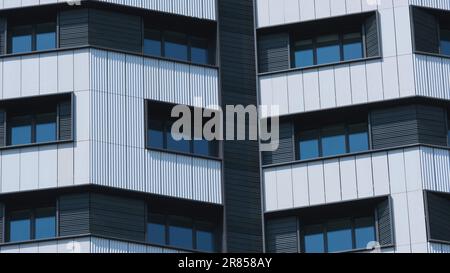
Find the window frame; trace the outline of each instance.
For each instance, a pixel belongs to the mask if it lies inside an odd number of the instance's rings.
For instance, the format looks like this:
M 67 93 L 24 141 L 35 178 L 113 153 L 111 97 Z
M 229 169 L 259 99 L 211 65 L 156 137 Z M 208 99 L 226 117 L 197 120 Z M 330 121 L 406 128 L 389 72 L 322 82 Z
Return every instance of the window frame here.
M 72 92 L 67 93 L 55 94 L 43 96 L 36 96 L 28 98 L 20 98 L 8 99 L 0 102 L 0 110 L 4 115 L 4 122 L 3 120 L 4 130 L 0 134 L 4 135 L 4 143 L 1 143 L 0 150 L 4 150 L 49 145 L 73 142 L 74 140 L 74 120 L 75 122 L 74 113 L 74 93 Z M 29 115 L 31 118 L 31 143 L 23 144 L 11 145 L 11 125 L 10 127 L 11 117 Z M 38 124 L 37 119 L 40 115 L 46 115 L 49 114 L 55 114 L 55 135 L 56 137 L 54 141 L 36 142 L 36 125 Z M 70 137 L 61 135 L 60 119 L 65 117 L 65 115 L 61 113 L 62 108 L 60 106 L 65 103 L 70 104 L 70 113 L 66 116 L 70 115 Z M 54 112 L 48 112 L 49 105 L 56 110 Z M 21 111 L 21 108 L 26 109 L 25 111 Z
M 166 213 L 159 211 L 155 211 L 150 209 L 147 214 L 146 228 L 145 235 L 145 240 L 147 244 L 154 245 L 164 247 L 168 247 L 178 249 L 186 249 L 184 250 L 203 252 L 210 253 L 200 249 L 198 249 L 197 235 L 197 231 L 205 229 L 200 228 L 206 223 L 207 223 L 212 227 L 211 231 L 213 235 L 213 252 L 218 251 L 218 226 L 213 223 L 213 221 L 203 219 L 197 216 L 190 215 L 186 216 L 182 216 L 172 213 Z M 185 248 L 178 246 L 170 244 L 170 228 L 174 218 L 183 218 L 189 221 L 190 225 L 188 228 L 192 231 L 192 248 Z M 164 239 L 165 243 L 163 245 L 150 241 L 149 234 L 148 226 L 151 221 L 151 215 L 156 215 L 164 220 L 159 223 L 164 225 L 164 229 L 165 237 Z
M 59 226 L 58 219 L 58 206 L 56 201 L 51 204 L 43 204 L 36 207 L 30 208 L 16 207 L 12 207 L 11 209 L 6 206 L 5 209 L 5 221 L 6 219 L 5 228 L 5 243 L 20 243 L 36 241 L 49 240 L 58 238 L 59 234 L 58 227 Z M 11 223 L 12 219 L 11 215 L 18 212 L 25 212 L 29 215 L 26 219 L 30 221 L 30 228 L 29 239 L 22 241 L 11 241 Z M 39 210 L 44 210 L 53 209 L 54 213 L 54 219 L 55 225 L 54 224 L 55 237 L 41 238 L 36 239 L 36 220 L 39 214 Z
M 8 23 L 7 32 L 7 44 L 6 55 L 16 55 L 32 53 L 39 52 L 53 51 L 58 49 L 58 30 L 57 15 L 55 15 L 55 21 L 37 20 L 38 21 L 26 24 L 17 24 L 10 27 Z M 31 50 L 22 52 L 13 52 L 13 45 L 12 40 L 14 36 L 13 34 L 15 28 L 30 28 L 32 32 L 28 35 L 31 35 Z M 37 50 L 37 37 L 39 33 L 38 28 L 43 25 L 50 25 L 51 23 L 54 27 L 55 43 L 53 48 Z M 42 33 L 47 33 L 46 31 Z
M 307 68 L 326 66 L 339 64 L 349 62 L 355 62 L 368 59 L 367 54 L 365 48 L 365 28 L 363 23 L 358 31 L 356 27 L 353 29 L 349 28 L 340 30 L 337 32 L 332 32 L 316 33 L 305 36 L 300 39 L 300 35 L 294 31 L 289 36 L 291 41 L 289 42 L 291 54 L 290 55 L 290 69 L 309 69 Z M 361 58 L 357 58 L 348 60 L 345 60 L 344 51 L 344 47 L 346 40 L 343 36 L 354 33 L 357 33 L 361 35 L 361 51 L 362 55 Z M 328 45 L 337 45 L 339 48 L 339 61 L 333 62 L 322 63 L 318 64 L 318 48 L 322 46 L 326 46 Z M 312 49 L 313 53 L 313 65 L 308 66 L 304 66 L 296 67 L 296 56 L 297 50 L 301 50 L 301 48 Z M 319 42 L 318 37 L 329 36 L 338 35 L 337 44 L 330 41 L 328 42 Z M 309 47 L 303 46 L 296 46 L 297 42 L 307 40 L 311 40 L 312 42 Z
M 296 161 L 305 161 L 321 159 L 326 158 L 337 157 L 355 153 L 369 152 L 372 148 L 370 137 L 370 124 L 369 120 L 365 121 L 345 122 L 330 124 L 325 124 L 315 128 L 303 128 L 301 129 L 295 128 L 295 146 L 295 157 Z M 337 127 L 338 126 L 343 126 L 344 130 L 345 144 L 345 153 L 341 154 L 323 156 L 323 147 L 324 129 Z M 319 155 L 318 157 L 303 159 L 301 157 L 300 141 L 303 133 L 308 132 L 313 132 L 313 131 L 317 133 L 318 149 Z M 352 133 L 352 127 L 360 124 L 365 124 L 366 128 L 368 148 L 366 151 L 350 152 L 350 136 Z
M 167 153 L 183 155 L 192 157 L 201 158 L 212 160 L 221 161 L 222 159 L 222 141 L 220 140 L 208 141 L 209 145 L 210 154 L 208 155 L 197 153 L 195 153 L 195 146 L 194 148 L 195 137 L 194 126 L 191 127 L 191 140 L 182 140 L 185 141 L 189 141 L 189 152 L 186 152 L 172 149 L 168 149 L 167 143 L 168 133 L 170 129 L 170 125 L 173 121 L 173 118 L 170 117 L 163 114 L 159 114 L 160 119 L 152 119 L 162 123 L 163 133 L 163 148 L 151 147 L 150 142 L 149 135 L 150 123 L 152 120 L 150 117 L 150 110 L 149 112 L 150 105 L 156 105 L 156 107 L 160 107 L 164 108 L 164 112 L 169 113 L 171 112 L 168 110 L 175 106 L 175 105 L 169 103 L 151 100 L 145 100 L 145 116 L 144 120 L 145 124 L 145 146 L 147 150 L 156 151 Z M 191 114 L 196 107 L 187 106 L 191 109 Z M 205 122 L 205 119 L 202 120 Z
M 203 35 L 193 34 L 187 31 L 178 30 L 174 29 L 166 29 L 162 27 L 157 26 L 147 27 L 145 21 L 143 25 L 142 54 L 145 56 L 170 60 L 172 61 L 186 63 L 203 66 L 213 67 L 217 67 L 217 62 L 215 41 L 207 37 L 207 35 L 201 36 Z M 186 41 L 185 45 L 187 50 L 187 56 L 186 60 L 171 57 L 167 57 L 166 50 L 166 45 L 167 34 L 174 33 L 183 34 Z M 192 59 L 192 45 L 194 41 L 204 39 L 207 43 L 207 63 L 195 62 Z M 160 55 L 149 54 L 145 52 L 145 42 L 147 39 L 147 33 L 155 33 L 157 32 L 159 33 Z
M 323 241 L 324 245 L 323 244 L 324 253 L 341 253 L 361 251 L 367 249 L 357 248 L 356 231 L 356 220 L 366 218 L 372 218 L 373 222 L 373 229 L 375 237 L 375 241 L 379 240 L 379 236 L 377 232 L 377 223 L 376 214 L 374 213 L 371 215 L 362 215 L 347 217 L 328 219 L 324 221 L 314 221 L 310 223 L 305 224 L 299 223 L 300 235 L 300 252 L 305 254 L 305 227 L 316 226 L 321 226 L 322 230 Z M 345 250 L 334 252 L 329 252 L 328 238 L 328 234 L 331 224 L 335 222 L 342 222 L 345 221 L 349 221 L 350 225 L 352 241 L 352 249 Z

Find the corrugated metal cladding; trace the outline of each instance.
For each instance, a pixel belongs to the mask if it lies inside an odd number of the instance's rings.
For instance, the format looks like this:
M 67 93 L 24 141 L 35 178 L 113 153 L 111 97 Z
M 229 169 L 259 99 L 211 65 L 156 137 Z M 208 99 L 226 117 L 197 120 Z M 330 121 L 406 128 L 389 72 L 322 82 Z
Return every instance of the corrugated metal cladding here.
M 280 122 L 279 141 L 279 146 L 277 150 L 272 152 L 262 152 L 263 165 L 268 165 L 289 162 L 293 162 L 295 159 L 294 135 L 292 122 Z
M 280 71 L 289 69 L 291 65 L 289 62 L 290 47 L 289 42 L 289 33 L 278 33 L 276 34 L 263 35 L 258 38 L 258 57 L 259 73 L 269 72 L 274 71 Z
M 450 90 L 450 59 L 438 57 L 415 54 L 414 57 L 414 67 L 416 87 L 417 91 L 417 95 L 445 99 L 450 100 L 450 92 L 447 91 Z
M 420 168 L 422 173 L 423 181 L 423 188 L 427 190 L 441 192 L 450 193 L 450 178 L 448 174 L 450 173 L 450 155 L 448 150 L 444 149 L 433 148 L 425 147 L 421 147 L 421 164 Z
M 130 243 L 114 240 L 105 239 L 96 237 L 91 237 L 91 241 L 90 250 L 91 253 L 174 253 L 172 254 L 181 253 L 186 253 L 181 251 L 172 249 L 159 247 L 140 244 Z
M 4 205 L 0 203 L 0 243 L 4 242 L 5 237 L 5 233 L 4 226 L 5 228 L 4 221 Z
M 430 192 L 426 192 L 427 208 L 427 217 L 429 229 L 429 240 L 435 240 L 443 242 L 450 242 L 450 194 L 441 194 Z
M 262 235 L 260 178 L 258 141 L 224 141 L 224 172 L 226 215 L 226 239 L 228 252 L 262 252 L 263 239 Z M 219 28 L 221 60 L 222 105 L 257 105 L 254 37 L 253 0 L 219 0 L 219 13 L 220 17 Z
M 434 254 L 443 253 L 450 253 L 450 245 L 446 244 L 432 243 L 428 243 L 428 253 L 436 253 Z
M 83 234 L 91 234 L 136 241 L 145 241 L 146 218 L 145 215 L 145 202 L 141 200 L 109 196 L 92 193 L 84 193 L 86 194 L 69 195 L 60 197 L 59 218 L 59 236 L 71 236 Z
M 447 136 L 446 125 L 447 121 L 444 109 L 439 107 L 420 105 L 410 105 L 392 108 L 388 108 L 380 110 L 376 110 L 371 113 L 371 123 L 372 145 L 374 149 L 381 149 L 393 147 L 397 147 L 401 145 L 415 144 L 419 143 L 424 144 L 429 144 L 447 146 Z
M 216 19 L 216 0 L 96 0 L 106 2 L 142 8 L 152 10 L 160 11 L 168 13 L 172 13 L 182 15 L 204 19 L 212 20 Z
M 268 220 L 266 224 L 267 252 L 270 253 L 299 253 L 298 222 L 297 217 L 291 217 L 289 218 L 285 218 L 272 220 Z
M 439 46 L 438 20 L 436 16 L 425 10 L 419 8 L 413 7 L 413 18 L 414 32 L 415 50 L 422 52 L 439 53 Z
M 209 68 L 192 65 L 173 62 L 125 54 L 92 49 L 91 54 L 91 86 L 94 91 L 100 91 L 122 96 L 162 101 L 177 104 L 183 104 L 205 108 L 216 109 L 219 104 L 218 77 L 218 70 L 215 68 Z

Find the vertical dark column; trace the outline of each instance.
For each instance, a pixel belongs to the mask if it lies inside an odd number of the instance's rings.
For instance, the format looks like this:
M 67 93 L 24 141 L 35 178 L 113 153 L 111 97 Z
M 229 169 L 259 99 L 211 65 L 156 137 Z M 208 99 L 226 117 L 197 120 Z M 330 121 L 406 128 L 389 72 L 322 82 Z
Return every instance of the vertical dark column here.
M 260 180 L 259 149 L 257 141 L 224 141 L 224 174 L 226 243 L 228 252 L 263 252 Z M 254 37 L 253 0 L 219 0 L 219 31 L 221 86 L 222 105 L 257 105 Z

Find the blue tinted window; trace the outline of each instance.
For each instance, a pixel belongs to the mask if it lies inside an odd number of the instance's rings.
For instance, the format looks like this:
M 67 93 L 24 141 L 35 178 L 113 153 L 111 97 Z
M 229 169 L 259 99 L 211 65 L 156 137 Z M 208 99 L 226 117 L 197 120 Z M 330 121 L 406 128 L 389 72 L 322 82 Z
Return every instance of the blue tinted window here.
M 208 44 L 207 40 L 205 40 L 198 38 L 194 38 L 192 39 L 191 48 L 191 61 L 195 63 L 206 64 L 210 63 L 209 62 L 209 57 Z
M 160 121 L 150 121 L 149 123 L 148 136 L 148 143 L 150 148 L 163 149 L 164 147 L 164 130 L 163 123 Z
M 191 140 L 190 133 L 187 133 L 184 135 L 178 133 L 174 134 L 172 134 L 172 125 L 168 126 L 167 127 L 167 148 L 168 150 L 181 152 L 188 153 L 191 151 L 191 146 L 190 148 Z M 175 140 L 180 138 L 182 137 L 182 139 L 180 140 Z
M 9 241 L 11 242 L 26 241 L 31 240 L 31 229 L 30 212 L 26 211 L 21 211 L 23 212 L 13 212 L 10 217 L 11 217 L 9 223 Z
M 51 208 L 47 209 L 43 209 L 37 210 L 35 221 L 35 239 L 41 239 L 52 238 L 56 236 L 56 223 L 55 210 Z
M 31 52 L 32 50 L 32 41 L 31 28 L 30 30 L 26 29 L 21 29 L 15 33 L 13 32 L 11 40 L 11 53 L 18 53 Z
M 37 25 L 36 34 L 36 50 L 48 50 L 56 48 L 56 25 L 51 23 L 47 24 L 45 24 Z
M 340 48 L 338 40 L 338 35 L 330 35 L 328 36 L 322 36 L 317 39 L 318 46 L 317 49 L 317 64 L 324 64 L 338 62 L 341 60 L 340 53 Z
M 347 153 L 346 152 L 346 139 L 345 134 L 344 127 L 338 127 L 334 128 L 330 128 L 323 130 L 322 135 L 322 154 L 324 157 L 338 155 Z
M 197 250 L 208 252 L 212 252 L 215 250 L 214 247 L 214 232 L 209 228 L 205 228 L 197 227 L 196 236 L 196 246 Z
M 314 65 L 314 52 L 312 43 L 313 43 L 311 39 L 307 40 L 303 40 L 296 42 L 295 47 L 294 57 L 295 63 L 295 67 L 306 67 Z
M 348 34 L 345 34 L 343 37 L 344 40 L 343 45 L 343 55 L 344 53 L 343 59 L 346 60 L 353 60 L 363 58 L 363 53 L 362 38 L 360 33 L 352 33 Z
M 366 249 L 369 243 L 376 241 L 375 234 L 375 228 L 374 219 L 370 217 L 366 217 L 368 218 L 360 218 L 355 220 L 355 231 L 356 249 Z
M 447 55 L 450 56 L 450 30 L 441 30 L 441 41 L 440 45 L 441 49 L 441 54 Z
M 366 124 L 362 124 L 358 125 L 350 125 L 349 128 L 349 152 L 352 153 L 365 151 L 369 150 L 369 140 L 367 126 Z
M 51 114 L 47 115 L 43 115 L 37 118 L 36 129 L 36 142 L 39 143 L 47 142 L 56 141 L 57 137 L 56 136 L 56 116 Z
M 23 119 L 25 121 L 19 121 L 15 122 L 14 119 L 11 121 L 10 134 L 10 144 L 13 145 L 19 145 L 28 144 L 32 143 L 32 129 L 31 122 L 30 118 L 25 117 L 23 118 L 18 118 L 18 120 L 22 120 Z
M 211 144 L 209 141 L 202 139 L 204 140 L 194 140 L 193 142 L 194 150 L 194 154 L 202 155 L 207 156 L 213 156 L 214 154 L 211 148 Z
M 301 160 L 305 160 L 319 157 L 319 141 L 318 132 L 314 131 L 310 131 L 304 133 L 300 135 L 299 146 L 300 152 L 299 150 L 300 158 Z
M 324 253 L 325 251 L 324 244 L 324 240 L 323 227 L 319 225 L 315 226 L 306 227 L 304 233 L 304 252 L 307 253 Z
M 146 30 L 145 34 L 144 43 L 144 54 L 156 56 L 160 56 L 162 55 L 161 50 L 161 35 L 159 31 L 150 30 Z
M 165 41 L 164 45 L 165 49 L 165 57 L 181 60 L 187 61 L 188 59 L 188 53 L 187 40 L 186 35 L 180 33 L 168 32 L 165 37 Z
M 172 246 L 187 249 L 193 249 L 193 237 L 192 224 L 190 220 L 179 217 L 172 217 L 170 221 L 169 230 L 169 244 Z
M 351 226 L 351 221 L 342 221 L 340 222 L 335 222 L 328 225 L 327 237 L 328 247 L 328 252 L 338 252 L 345 251 L 353 249 L 352 233 Z
M 149 222 L 147 226 L 148 237 L 148 241 L 155 244 L 164 245 L 166 244 L 166 234 L 165 217 L 161 215 L 150 214 L 149 219 L 150 217 Z

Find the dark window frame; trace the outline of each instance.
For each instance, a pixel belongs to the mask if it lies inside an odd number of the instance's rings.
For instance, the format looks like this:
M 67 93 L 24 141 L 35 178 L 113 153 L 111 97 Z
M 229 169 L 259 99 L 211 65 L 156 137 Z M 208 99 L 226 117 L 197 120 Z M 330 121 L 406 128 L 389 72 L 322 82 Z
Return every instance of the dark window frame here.
M 290 59 L 291 57 L 290 68 L 293 69 L 306 69 L 310 67 L 323 66 L 331 65 L 336 64 L 347 62 L 351 62 L 364 60 L 368 58 L 366 53 L 365 46 L 365 28 L 362 24 L 360 30 L 353 30 L 353 31 L 345 29 L 338 32 L 321 33 L 304 37 L 300 39 L 296 39 L 297 34 L 295 32 L 290 35 L 291 42 L 290 43 L 290 52 L 291 50 Z M 344 38 L 345 35 L 356 33 L 360 34 L 360 40 L 354 39 L 350 39 L 356 41 L 361 42 L 361 50 L 362 56 L 358 58 L 346 60 L 344 55 L 344 44 L 349 41 Z M 337 45 L 339 48 L 339 61 L 334 62 L 322 63 L 318 63 L 318 48 L 322 46 L 326 46 L 328 45 Z M 301 50 L 304 49 L 309 49 L 313 51 L 313 64 L 309 66 L 296 66 L 296 56 L 297 50 Z M 329 42 L 319 42 L 317 38 L 324 36 L 330 36 L 335 34 L 338 38 L 337 43 Z M 305 41 L 310 40 L 313 42 L 307 46 L 298 46 L 296 45 L 298 41 Z
M 209 145 L 209 155 L 199 153 L 195 153 L 194 142 L 197 141 L 193 138 L 195 137 L 193 125 L 191 131 L 191 140 L 181 140 L 189 142 L 189 152 L 185 152 L 168 148 L 167 140 L 171 125 L 170 125 L 174 120 L 174 118 L 170 117 L 170 110 L 175 106 L 174 104 L 157 101 L 149 100 L 145 100 L 145 116 L 144 120 L 145 124 L 145 146 L 147 150 L 152 150 L 162 152 L 202 158 L 213 160 L 222 160 L 222 152 L 221 145 L 222 141 L 218 140 L 208 141 Z M 150 142 L 149 136 L 150 122 L 155 121 L 162 123 L 163 147 L 151 147 Z M 158 118 L 152 120 L 150 117 L 150 113 L 149 109 L 151 105 L 155 105 L 157 107 L 164 108 L 163 112 L 167 114 L 166 115 L 159 113 Z M 195 107 L 189 107 L 192 113 Z M 206 119 L 202 120 L 205 122 Z
M 316 226 L 321 226 L 322 230 L 322 234 L 324 239 L 323 245 L 324 253 L 336 253 L 334 252 L 329 252 L 328 239 L 328 234 L 331 224 L 337 222 L 350 222 L 350 228 L 352 240 L 352 249 L 344 250 L 338 252 L 350 252 L 363 250 L 365 249 L 357 248 L 356 229 L 356 221 L 361 219 L 368 218 L 372 218 L 373 222 L 373 231 L 375 236 L 375 240 L 378 241 L 379 237 L 377 233 L 377 221 L 375 213 L 372 215 L 365 215 L 367 216 L 362 215 L 349 217 L 338 218 L 332 219 L 327 219 L 321 222 L 319 221 L 315 221 L 311 223 L 303 224 L 302 226 L 301 220 L 299 224 L 300 234 L 299 242 L 300 240 L 300 249 L 301 253 L 306 253 L 305 248 L 305 227 Z
M 58 32 L 58 21 L 57 14 L 54 14 L 54 21 L 39 19 L 35 22 L 22 24 L 14 24 L 12 25 L 8 24 L 7 31 L 7 50 L 6 54 L 24 54 L 45 51 L 54 50 L 58 50 L 58 39 L 59 41 Z M 18 28 L 26 28 L 31 28 L 31 33 L 27 34 L 31 36 L 31 50 L 22 52 L 13 52 L 13 47 L 12 40 L 14 36 L 14 30 Z M 54 26 L 55 43 L 53 48 L 43 49 L 37 50 L 37 36 L 41 33 L 37 30 L 44 25 L 49 25 L 51 24 L 53 28 Z M 44 33 L 49 33 L 47 32 L 41 32 Z
M 42 96 L 36 96 L 28 98 L 17 98 L 5 100 L 0 103 L 0 111 L 4 113 L 4 131 L 0 133 L 4 142 L 0 144 L 0 150 L 14 149 L 18 148 L 39 146 L 52 145 L 60 143 L 74 142 L 74 108 L 75 96 L 73 92 L 69 93 L 65 93 Z M 31 143 L 11 145 L 11 129 L 10 122 L 11 118 L 16 116 L 20 117 L 25 115 L 30 117 L 31 133 Z M 40 123 L 36 122 L 40 115 L 46 115 L 48 114 L 55 114 L 55 126 L 56 130 L 55 135 L 56 136 L 55 140 L 39 142 L 36 141 L 36 125 Z M 65 103 L 70 104 L 70 113 L 69 113 L 71 122 L 70 127 L 70 137 L 64 138 L 61 134 L 60 126 L 61 118 L 65 116 L 59 111 L 61 110 L 60 105 Z M 48 104 L 55 108 L 55 112 L 48 112 Z M 23 108 L 27 110 L 22 110 Z
M 185 216 L 176 215 L 172 213 L 163 212 L 159 211 L 155 211 L 150 209 L 147 215 L 146 232 L 145 238 L 146 242 L 150 244 L 159 245 L 158 243 L 151 242 L 149 237 L 148 226 L 151 222 L 152 215 L 156 215 L 156 216 L 164 219 L 159 223 L 164 225 L 165 242 L 161 247 L 171 247 L 179 249 L 183 249 L 197 251 L 205 251 L 198 248 L 197 235 L 197 231 L 202 230 L 202 226 L 207 222 L 212 228 L 211 232 L 213 235 L 213 252 L 217 252 L 219 247 L 218 236 L 218 227 L 211 221 L 206 220 L 200 217 L 191 215 Z M 190 224 L 189 228 L 192 232 L 192 248 L 185 248 L 171 244 L 170 241 L 170 228 L 174 218 L 184 218 L 188 220 Z
M 59 227 L 58 218 L 58 214 L 57 201 L 51 204 L 44 204 L 37 207 L 30 208 L 16 207 L 8 208 L 8 206 L 5 206 L 5 221 L 6 219 L 5 228 L 5 243 L 17 243 L 35 241 L 54 239 L 58 238 L 58 225 Z M 28 215 L 27 219 L 30 221 L 30 232 L 28 240 L 20 241 L 11 241 L 11 233 L 10 224 L 12 220 L 12 215 L 19 212 L 26 212 Z M 54 237 L 44 238 L 40 238 L 36 239 L 36 219 L 39 218 L 39 210 L 47 210 L 52 209 L 54 213 L 54 219 L 55 223 L 54 230 L 55 234 Z
M 309 160 L 313 160 L 330 157 L 343 156 L 349 154 L 356 153 L 350 151 L 350 136 L 352 133 L 352 128 L 350 127 L 356 126 L 365 125 L 367 136 L 368 149 L 365 151 L 358 151 L 361 152 L 367 152 L 371 150 L 370 133 L 370 125 L 368 120 L 366 121 L 344 122 L 326 125 L 314 128 L 306 129 L 301 129 L 295 128 L 294 132 L 295 136 L 294 138 L 295 144 L 295 157 L 297 161 Z M 337 127 L 339 126 L 344 128 L 345 146 L 345 153 L 341 154 L 323 156 L 323 149 L 322 140 L 324 137 L 324 129 Z M 303 159 L 301 158 L 300 141 L 302 137 L 301 135 L 306 132 L 315 132 L 317 136 L 318 146 L 318 157 Z

